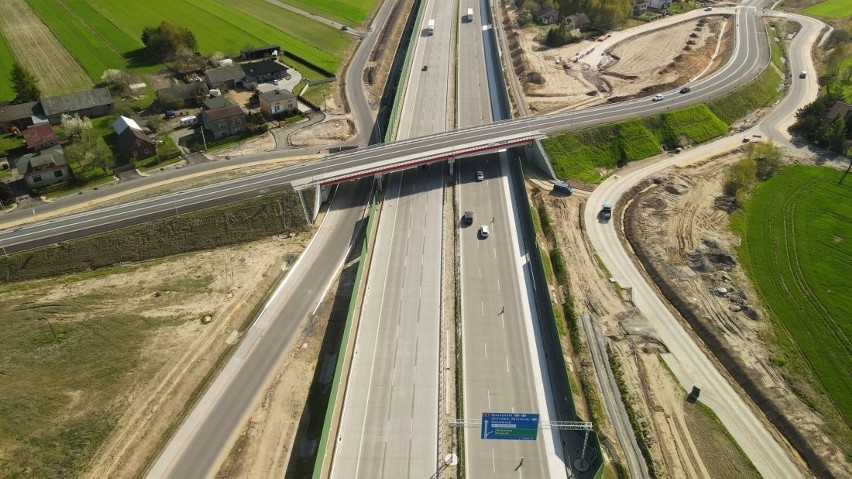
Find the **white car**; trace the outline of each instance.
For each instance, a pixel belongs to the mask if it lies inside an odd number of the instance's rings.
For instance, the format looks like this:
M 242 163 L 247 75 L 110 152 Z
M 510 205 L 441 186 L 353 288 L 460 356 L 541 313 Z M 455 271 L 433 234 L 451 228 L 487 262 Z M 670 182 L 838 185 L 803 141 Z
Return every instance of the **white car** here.
M 489 232 L 490 234 L 489 227 L 486 225 L 481 225 L 479 230 L 479 234 L 483 239 L 489 237 Z
M 651 100 L 655 102 L 663 100 L 664 96 L 660 94 L 656 94 Z
M 713 8 L 708 6 L 708 7 L 705 8 L 704 11 L 712 11 L 713 9 Z
M 476 181 L 483 181 L 484 179 L 484 175 L 483 171 L 476 171 L 475 177 L 476 179 Z

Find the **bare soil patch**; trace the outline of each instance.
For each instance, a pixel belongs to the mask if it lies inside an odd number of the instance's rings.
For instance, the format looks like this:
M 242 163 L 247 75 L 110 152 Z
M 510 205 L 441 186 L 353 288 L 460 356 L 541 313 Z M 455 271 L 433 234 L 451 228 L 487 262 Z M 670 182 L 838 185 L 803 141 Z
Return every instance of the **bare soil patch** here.
M 800 399 L 773 360 L 781 356 L 767 339 L 776 334 L 772 324 L 764 320 L 764 309 L 749 279 L 737 261 L 736 248 L 740 239 L 729 230 L 728 214 L 724 211 L 731 205 L 730 199 L 721 195 L 722 185 L 729 165 L 741 157 L 734 154 L 684 168 L 671 168 L 656 179 L 657 186 L 639 195 L 635 200 L 636 207 L 630 209 L 632 242 L 641 242 L 643 253 L 652 259 L 667 288 L 672 290 L 724 347 L 724 353 L 731 356 L 746 376 L 737 380 L 764 392 L 774 410 L 781 411 L 786 422 L 793 427 L 810 449 L 828 465 L 837 477 L 846 477 L 852 474 L 852 469 L 841 446 L 831 440 L 831 432 L 837 425 L 826 424 L 825 420 Z M 717 356 L 722 352 L 713 350 Z
M 622 365 L 623 378 L 632 394 L 633 406 L 646 432 L 650 450 L 659 477 L 712 477 L 715 468 L 700 450 L 710 444 L 715 444 L 714 451 L 721 451 L 727 462 L 739 465 L 740 470 L 750 470 L 721 427 L 692 428 L 688 426 L 688 411 L 684 411 L 686 393 L 672 377 L 658 357 L 668 352 L 654 335 L 647 321 L 627 300 L 627 294 L 609 280 L 609 273 L 603 268 L 586 239 L 581 214 L 588 194 L 577 188 L 572 196 L 552 195 L 543 181 L 533 181 L 530 186 L 534 195 L 538 194 L 550 213 L 555 227 L 556 239 L 568 265 L 571 284 L 571 295 L 578 315 L 589 315 L 605 335 L 607 343 Z M 623 453 L 606 417 L 597 427 L 607 456 L 623 462 Z M 583 348 L 572 357 L 565 357 L 572 375 L 590 374 L 591 361 L 588 356 L 585 338 L 581 333 Z M 582 395 L 575 393 L 575 401 L 580 412 L 598 406 L 585 404 Z M 586 382 L 596 384 L 592 375 Z
M 45 322 L 44 328 L 27 328 L 6 341 L 32 358 L 24 362 L 20 356 L 7 357 L 4 380 L 8 384 L 19 381 L 30 384 L 13 398 L 5 394 L 1 401 L 14 399 L 19 406 L 28 403 L 34 406 L 17 424 L 22 436 L 0 435 L 0 460 L 8 471 L 27 470 L 40 477 L 56 477 L 57 466 L 67 475 L 90 477 L 129 477 L 139 475 L 184 409 L 193 392 L 252 317 L 255 308 L 263 299 L 266 292 L 301 252 L 310 235 L 306 234 L 285 240 L 271 240 L 106 269 L 78 275 L 12 284 L 0 288 L 0 302 L 7 333 L 16 322 L 31 316 Z M 37 367 L 56 369 L 57 380 L 32 382 Z M 79 374 L 57 363 L 65 357 L 86 374 Z M 35 343 L 16 344 L 13 340 L 34 335 L 42 339 Z M 53 398 L 50 411 L 37 410 L 47 397 Z M 54 458 L 49 452 L 58 447 L 68 453 Z M 78 443 L 71 440 L 78 435 L 87 439 Z
M 587 53 L 601 46 L 598 42 L 587 40 L 557 48 L 550 48 L 540 43 L 544 30 L 540 27 L 514 29 L 516 13 L 515 9 L 507 9 L 506 31 L 514 69 L 521 80 L 529 107 L 534 112 L 544 113 L 570 109 L 584 108 L 611 100 L 659 91 L 681 85 L 717 67 L 729 45 L 728 33 L 733 31 L 722 16 L 713 16 L 702 19 L 688 21 L 628 39 L 607 51 L 600 63 L 588 64 L 584 59 Z M 721 47 L 716 55 L 721 35 Z M 602 58 L 593 54 L 590 58 Z
M 333 119 L 315 125 L 309 128 L 298 130 L 291 134 L 290 141 L 294 147 L 307 147 L 325 145 L 335 141 L 342 141 L 347 139 L 354 133 L 354 127 L 351 121 L 347 119 Z
M 16 60 L 37 78 L 40 90 L 47 96 L 88 89 L 93 86 L 92 81 L 80 65 L 58 40 L 25 0 L 5 0 L 3 4 L 3 12 L 0 16 L 0 30 Z M 8 81 L 5 77 L 2 81 Z

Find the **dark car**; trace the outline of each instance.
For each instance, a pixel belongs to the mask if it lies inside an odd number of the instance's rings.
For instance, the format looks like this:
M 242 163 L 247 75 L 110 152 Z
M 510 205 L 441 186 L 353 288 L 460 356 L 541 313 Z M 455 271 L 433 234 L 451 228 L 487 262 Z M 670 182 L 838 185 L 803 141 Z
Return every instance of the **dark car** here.
M 691 91 L 691 89 L 689 86 L 685 86 L 680 89 L 680 93 L 683 94 L 687 93 Z
M 604 203 L 599 213 L 599 219 L 605 222 L 609 221 L 612 216 L 612 203 Z
M 421 70 L 424 71 L 428 71 L 428 65 L 423 65 Z
M 462 217 L 462 223 L 466 225 L 469 225 L 473 224 L 474 220 L 474 213 L 471 211 L 465 211 Z

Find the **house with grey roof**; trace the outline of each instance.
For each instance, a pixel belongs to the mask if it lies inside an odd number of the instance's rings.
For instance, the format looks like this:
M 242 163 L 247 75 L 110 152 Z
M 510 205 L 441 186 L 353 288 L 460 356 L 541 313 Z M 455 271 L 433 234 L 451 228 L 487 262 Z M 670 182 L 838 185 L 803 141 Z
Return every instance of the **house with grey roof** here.
M 211 89 L 230 90 L 235 88 L 244 81 L 245 73 L 241 65 L 230 65 L 228 66 L 223 66 L 206 70 L 204 76 L 207 87 Z
M 280 89 L 259 94 L 260 107 L 263 115 L 268 119 L 276 118 L 296 112 L 298 108 L 298 104 L 297 97 L 292 93 L 285 89 Z
M 20 131 L 32 125 L 47 122 L 47 118 L 45 115 L 40 102 L 26 102 L 28 103 L 12 104 L 0 106 L 0 125 L 16 126 Z
M 55 125 L 60 124 L 62 114 L 72 115 L 76 114 L 82 117 L 95 118 L 107 115 L 114 111 L 114 103 L 108 88 L 104 87 L 41 99 L 41 106 L 50 123 Z
M 245 73 L 245 78 L 243 81 L 246 86 L 281 79 L 289 76 L 287 67 L 273 60 L 260 61 L 242 64 L 242 68 Z
M 203 82 L 193 82 L 180 84 L 174 86 L 156 90 L 157 99 L 161 109 L 164 110 L 175 108 L 192 107 L 198 106 L 208 95 L 208 90 L 206 86 Z
M 214 138 L 218 139 L 223 137 L 245 132 L 247 128 L 246 115 L 244 111 L 237 105 L 231 105 L 226 107 L 209 110 L 203 110 L 200 116 L 203 128 L 212 132 Z
M 61 181 L 65 181 L 72 178 L 71 170 L 68 166 L 61 146 L 54 146 L 53 148 L 47 149 L 37 152 L 24 155 L 20 157 L 16 160 L 16 167 L 20 175 L 25 179 L 27 186 L 31 189 L 44 187 Z
M 206 110 L 211 110 L 219 108 L 223 108 L 232 105 L 232 104 L 226 97 L 222 96 L 216 96 L 204 100 L 202 107 Z

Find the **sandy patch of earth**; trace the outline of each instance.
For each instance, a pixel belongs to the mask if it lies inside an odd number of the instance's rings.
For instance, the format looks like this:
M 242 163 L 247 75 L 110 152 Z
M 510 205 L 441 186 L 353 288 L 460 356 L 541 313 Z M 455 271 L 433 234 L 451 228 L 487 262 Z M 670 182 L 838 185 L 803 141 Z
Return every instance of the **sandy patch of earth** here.
M 294 147 L 306 147 L 326 145 L 331 142 L 347 140 L 354 132 L 354 127 L 351 121 L 347 119 L 334 119 L 317 124 L 307 129 L 298 130 L 291 134 L 290 141 Z
M 139 295 L 113 303 L 113 307 L 154 318 L 179 315 L 194 317 L 210 315 L 212 320 L 206 324 L 201 321 L 187 321 L 175 327 L 163 328 L 147 339 L 141 362 L 152 374 L 145 376 L 117 401 L 124 406 L 112 433 L 85 471 L 84 477 L 125 477 L 138 475 L 190 400 L 193 392 L 232 342 L 234 331 L 242 332 L 253 316 L 253 310 L 264 298 L 265 293 L 303 250 L 310 235 L 305 234 L 288 240 L 268 240 L 158 261 L 153 266 L 140 268 L 129 273 L 113 274 L 75 283 L 74 290 L 80 292 L 128 287 L 138 288 Z M 182 297 L 178 304 L 173 303 L 164 308 L 157 308 L 158 299 L 168 297 L 168 291 L 160 291 L 158 285 L 163 282 L 180 281 L 185 277 L 212 279 L 203 294 Z M 55 290 L 52 295 L 60 298 L 64 293 Z
M 529 107 L 535 114 L 590 107 L 612 99 L 659 91 L 686 83 L 700 74 L 710 72 L 721 62 L 730 43 L 728 35 L 732 30 L 723 16 L 712 16 L 704 19 L 691 20 L 662 29 L 639 35 L 617 44 L 608 51 L 601 65 L 589 65 L 583 61 L 584 53 L 601 46 L 596 41 L 587 40 L 557 48 L 550 48 L 538 43 L 542 36 L 539 28 L 506 28 L 514 70 L 521 80 Z M 512 25 L 516 25 L 514 8 L 506 11 Z M 716 57 L 717 45 L 721 47 Z

